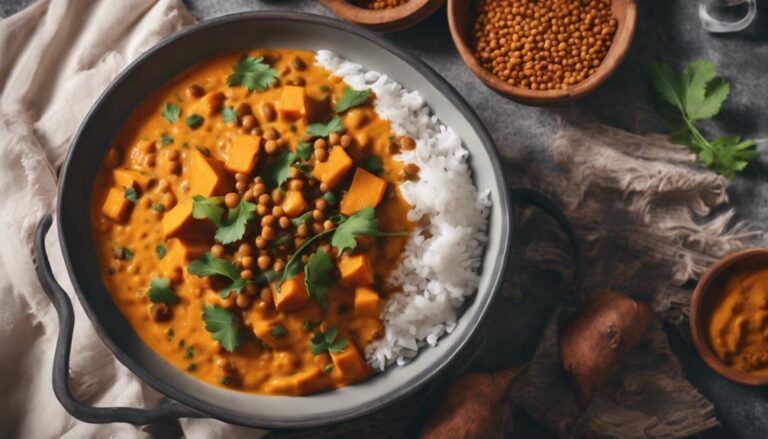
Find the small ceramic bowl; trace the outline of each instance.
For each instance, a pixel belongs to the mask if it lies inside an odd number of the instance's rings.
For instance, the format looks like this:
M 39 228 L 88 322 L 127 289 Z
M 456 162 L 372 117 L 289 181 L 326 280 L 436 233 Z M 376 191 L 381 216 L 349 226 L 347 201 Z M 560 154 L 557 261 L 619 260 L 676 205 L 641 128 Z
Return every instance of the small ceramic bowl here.
M 537 106 L 551 106 L 563 104 L 582 98 L 592 92 L 610 77 L 625 57 L 632 41 L 636 23 L 637 9 L 635 0 L 612 0 L 612 12 L 619 24 L 610 48 L 604 60 L 593 74 L 581 82 L 558 90 L 532 90 L 511 85 L 485 69 L 475 57 L 470 44 L 470 34 L 474 16 L 473 5 L 475 0 L 448 0 L 448 20 L 453 41 L 460 55 L 471 71 L 487 86 L 498 93 L 520 103 Z
M 399 6 L 393 8 L 380 10 L 372 10 L 357 6 L 348 0 L 321 0 L 319 1 L 338 17 L 343 20 L 354 23 L 379 32 L 391 32 L 403 30 L 413 26 L 430 16 L 443 4 L 445 0 L 411 0 Z
M 713 300 L 722 289 L 730 276 L 743 269 L 768 267 L 768 248 L 751 248 L 726 256 L 718 261 L 706 271 L 698 283 L 692 295 L 689 319 L 690 327 L 694 344 L 701 357 L 709 366 L 720 374 L 732 381 L 748 385 L 768 385 L 768 377 L 762 377 L 733 369 L 723 362 L 713 351 L 705 334 L 707 321 L 712 310 Z

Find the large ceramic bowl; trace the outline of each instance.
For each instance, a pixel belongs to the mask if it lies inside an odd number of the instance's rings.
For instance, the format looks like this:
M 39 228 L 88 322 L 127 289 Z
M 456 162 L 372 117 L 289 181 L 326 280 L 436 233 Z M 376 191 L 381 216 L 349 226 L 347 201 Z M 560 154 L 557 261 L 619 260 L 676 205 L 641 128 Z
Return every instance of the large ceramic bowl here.
M 420 60 L 397 49 L 377 36 L 334 20 L 312 15 L 289 13 L 244 13 L 210 20 L 166 39 L 130 65 L 107 89 L 92 108 L 75 137 L 61 175 L 57 212 L 59 233 L 68 272 L 80 302 L 101 337 L 119 360 L 149 385 L 169 398 L 159 407 L 154 409 L 89 407 L 75 400 L 67 388 L 67 371 L 72 329 L 72 306 L 51 275 L 42 242 L 51 218 L 40 223 L 36 243 L 39 274 L 44 287 L 59 310 L 61 331 L 54 370 L 54 388 L 61 403 L 74 415 L 89 422 L 121 422 L 144 423 L 171 417 L 211 417 L 242 425 L 276 428 L 305 428 L 340 422 L 372 412 L 396 401 L 417 390 L 446 370 L 467 346 L 491 305 L 506 265 L 510 232 L 508 199 L 499 159 L 490 136 L 474 112 L 454 88 Z M 413 362 L 404 367 L 394 367 L 361 383 L 333 391 L 302 397 L 264 396 L 214 387 L 175 369 L 143 343 L 120 312 L 102 282 L 92 239 L 89 206 L 95 177 L 101 162 L 119 129 L 142 100 L 175 76 L 199 63 L 223 53 L 263 48 L 329 49 L 370 69 L 386 73 L 409 89 L 420 91 L 440 119 L 460 135 L 470 153 L 474 181 L 480 190 L 488 190 L 493 204 L 479 289 L 466 306 L 454 332 L 444 337 L 437 347 L 424 349 Z

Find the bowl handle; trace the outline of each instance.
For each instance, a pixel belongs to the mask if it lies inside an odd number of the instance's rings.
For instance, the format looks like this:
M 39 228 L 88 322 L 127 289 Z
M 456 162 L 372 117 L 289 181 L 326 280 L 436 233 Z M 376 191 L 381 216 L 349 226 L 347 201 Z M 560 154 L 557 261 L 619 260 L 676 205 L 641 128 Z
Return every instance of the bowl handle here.
M 167 398 L 163 398 L 156 408 L 143 409 L 124 407 L 95 407 L 84 404 L 74 398 L 68 386 L 69 376 L 69 363 L 74 323 L 74 312 L 71 300 L 55 279 L 45 249 L 45 236 L 51 225 L 52 219 L 50 215 L 45 215 L 38 224 L 34 239 L 35 262 L 37 275 L 45 292 L 54 304 L 59 320 L 59 334 L 55 351 L 53 369 L 53 387 L 55 395 L 64 408 L 74 417 L 87 423 L 104 423 L 121 422 L 133 424 L 147 424 L 165 420 L 186 417 L 209 417 L 204 414 Z
M 508 192 L 510 201 L 530 205 L 541 209 L 556 221 L 563 230 L 567 237 L 571 245 L 573 264 L 573 269 L 571 283 L 571 287 L 574 291 L 578 291 L 583 277 L 583 256 L 580 244 L 577 236 L 570 222 L 563 211 L 551 200 L 545 195 L 535 190 L 526 188 L 510 188 Z

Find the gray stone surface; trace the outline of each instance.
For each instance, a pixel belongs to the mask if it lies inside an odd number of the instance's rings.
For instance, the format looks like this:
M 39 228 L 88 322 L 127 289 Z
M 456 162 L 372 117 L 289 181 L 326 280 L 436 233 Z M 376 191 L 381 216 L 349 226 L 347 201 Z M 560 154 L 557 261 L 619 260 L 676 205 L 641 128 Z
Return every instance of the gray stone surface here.
M 732 95 L 717 121 L 704 125 L 709 134 L 730 133 L 760 139 L 768 139 L 768 83 L 764 79 L 768 66 L 768 1 L 759 1 L 759 17 L 748 30 L 740 34 L 717 36 L 705 33 L 698 23 L 695 0 L 646 0 L 640 2 L 637 32 L 628 57 L 611 79 L 592 95 L 577 103 L 561 109 L 541 109 L 518 105 L 495 94 L 483 86 L 462 63 L 451 41 L 443 8 L 423 24 L 410 30 L 385 36 L 400 47 L 424 60 L 452 83 L 474 107 L 493 135 L 507 166 L 519 166 L 528 160 L 542 160 L 557 129 L 557 116 L 573 111 L 593 116 L 605 123 L 636 132 L 663 131 L 662 121 L 653 109 L 645 72 L 649 61 L 666 61 L 678 67 L 702 56 L 718 62 L 721 74 L 732 81 Z M 705 437 L 768 438 L 768 389 L 745 387 L 728 382 L 707 368 L 687 341 L 680 337 L 676 329 L 670 328 L 667 333 L 691 380 L 716 405 L 717 415 L 725 427 L 708 432 Z M 554 297 L 530 293 L 520 298 L 504 298 L 489 319 L 494 333 L 507 336 L 492 337 L 489 348 L 495 354 L 482 357 L 475 368 L 497 368 L 530 358 L 546 318 L 555 303 Z M 735 181 L 728 191 L 742 219 L 750 219 L 763 229 L 768 229 L 763 221 L 768 215 L 768 154 Z M 226 0 L 184 0 L 201 20 L 239 11 L 263 9 L 292 9 L 329 15 L 315 0 Z M 25 7 L 31 0 L 0 0 L 0 14 L 7 16 Z M 539 436 L 543 432 L 533 429 L 529 436 Z

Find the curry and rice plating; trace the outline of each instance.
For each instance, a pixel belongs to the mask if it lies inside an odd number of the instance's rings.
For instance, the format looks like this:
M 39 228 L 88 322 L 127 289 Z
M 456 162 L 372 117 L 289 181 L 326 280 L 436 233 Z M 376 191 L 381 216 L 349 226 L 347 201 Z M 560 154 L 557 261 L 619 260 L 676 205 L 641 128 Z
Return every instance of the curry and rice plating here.
M 346 385 L 366 378 L 373 372 L 360 352 L 384 332 L 379 316 L 383 299 L 392 293 L 382 281 L 397 263 L 412 225 L 405 217 L 410 207 L 397 190 L 401 181 L 419 179 L 417 165 L 405 165 L 392 158 L 401 149 L 415 148 L 413 138 L 393 136 L 388 122 L 379 118 L 371 103 L 376 97 L 368 90 L 353 90 L 326 70 L 314 65 L 314 53 L 290 50 L 258 50 L 246 55 L 223 56 L 195 68 L 152 95 L 134 112 L 106 157 L 94 188 L 92 216 L 96 246 L 107 288 L 137 334 L 164 359 L 202 380 L 256 393 L 300 395 Z

